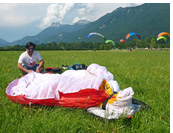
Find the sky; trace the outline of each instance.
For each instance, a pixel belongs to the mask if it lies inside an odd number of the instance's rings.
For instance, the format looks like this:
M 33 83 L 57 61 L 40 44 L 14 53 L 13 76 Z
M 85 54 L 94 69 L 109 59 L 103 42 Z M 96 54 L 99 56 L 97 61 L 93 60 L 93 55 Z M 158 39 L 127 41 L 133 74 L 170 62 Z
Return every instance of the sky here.
M 125 7 L 141 5 L 143 3 L 1 3 L 0 1 L 0 38 L 10 42 L 20 39 L 21 39 L 26 36 L 32 36 L 37 34 L 41 31 L 50 26 L 52 23 L 57 22 L 61 24 L 72 24 L 80 20 L 86 19 L 87 20 L 92 22 L 98 19 L 102 16 L 113 11 L 114 10 L 119 7 Z

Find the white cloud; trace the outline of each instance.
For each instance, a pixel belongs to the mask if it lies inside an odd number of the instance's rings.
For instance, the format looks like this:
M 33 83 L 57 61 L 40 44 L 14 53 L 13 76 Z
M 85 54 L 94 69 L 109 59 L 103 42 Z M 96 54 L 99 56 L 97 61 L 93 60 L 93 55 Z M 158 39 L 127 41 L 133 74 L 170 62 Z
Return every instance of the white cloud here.
M 66 3 L 64 7 L 60 12 L 60 17 L 62 21 L 63 18 L 66 14 L 74 5 L 74 3 L 67 3 L 67 5 Z
M 85 18 L 89 21 L 94 21 L 96 20 L 107 13 L 108 13 L 120 6 L 124 7 L 126 6 L 130 6 L 130 3 L 58 3 L 53 4 L 47 3 L 48 4 L 40 3 L 24 3 L 26 4 L 20 3 L 0 3 L 0 16 L 1 20 L 0 23 L 0 27 L 15 27 L 22 26 L 38 21 L 41 23 L 37 26 L 42 29 L 43 29 L 49 26 L 54 22 L 58 22 L 62 24 L 71 24 L 77 21 Z
M 92 3 L 88 3 L 86 6 L 86 13 L 90 13 L 94 11 L 97 11 L 98 9 L 96 5 L 97 4 Z
M 88 15 L 93 13 L 93 12 L 97 11 L 97 9 L 96 5 L 92 3 L 87 3 L 89 4 L 82 4 L 82 7 L 78 9 L 79 16 L 80 15 L 87 15 L 88 13 Z M 80 6 L 79 5 L 79 7 L 80 7 Z
M 26 25 L 31 23 L 35 21 L 37 21 L 43 16 L 40 14 L 43 8 L 40 8 L 41 4 L 37 4 L 37 8 L 36 9 L 36 4 L 2 4 L 1 2 L 0 7 L 0 16 L 1 20 L 0 23 L 0 27 L 17 27 Z M 44 4 L 42 4 L 42 5 L 44 8 Z
M 80 4 L 76 4 L 75 9 L 76 7 L 77 13 L 74 15 L 76 15 L 74 19 L 73 18 L 73 23 L 74 23 L 85 18 L 86 19 L 89 21 L 94 21 L 98 19 L 106 14 L 111 12 L 116 9 L 116 8 L 121 7 L 133 6 L 141 4 L 141 3 L 136 4 L 134 3 L 84 3 Z
M 79 16 L 80 15 L 85 15 L 86 8 L 82 8 L 78 9 Z
M 75 4 L 71 3 L 66 3 L 68 4 L 53 4 L 49 5 L 47 9 L 47 13 L 45 17 L 43 18 L 41 23 L 39 27 L 43 29 L 51 25 L 52 23 L 57 22 L 62 23 L 62 21 L 64 17 L 73 6 Z
M 6 11 L 10 11 L 11 10 L 18 5 L 14 4 L 0 4 L 0 12 Z
M 95 17 L 94 13 L 95 15 L 97 8 L 93 3 L 90 3 L 86 4 L 79 4 L 76 6 L 75 6 L 77 13 L 76 15 L 79 15 L 74 18 L 72 23 L 76 23 L 77 21 L 86 19 L 90 21 L 94 21 L 93 20 Z
M 73 21 L 73 23 L 75 23 L 79 21 L 81 19 L 79 17 L 75 17 Z
M 50 26 L 52 22 L 57 22 L 58 20 L 59 19 L 55 16 L 59 13 L 58 12 L 57 8 L 59 8 L 61 11 L 62 7 L 62 6 L 57 5 L 59 4 L 52 4 L 50 5 L 49 5 L 47 9 L 47 13 L 45 18 L 43 18 L 42 22 L 39 27 L 43 29 L 48 26 Z
M 79 21 L 80 20 L 86 20 L 86 18 L 85 17 L 79 18 L 80 17 L 75 17 L 73 21 L 73 24 Z

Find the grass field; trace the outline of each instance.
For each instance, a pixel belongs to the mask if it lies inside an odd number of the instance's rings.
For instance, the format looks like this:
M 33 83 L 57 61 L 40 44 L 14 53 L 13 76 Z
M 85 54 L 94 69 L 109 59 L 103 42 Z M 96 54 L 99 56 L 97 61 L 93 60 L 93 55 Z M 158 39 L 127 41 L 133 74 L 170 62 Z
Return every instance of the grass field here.
M 113 50 L 115 51 L 95 51 L 97 52 L 89 51 L 40 51 L 41 54 L 45 62 L 45 67 L 59 67 L 63 64 L 71 65 L 75 63 L 82 63 L 88 66 L 89 64 L 94 63 L 104 66 L 114 75 L 114 79 L 118 82 L 121 89 L 124 89 L 131 86 L 135 93 L 134 98 L 141 100 L 153 108 L 150 110 L 145 110 L 134 115 L 130 121 L 124 118 L 115 121 L 101 120 L 92 116 L 91 116 L 80 109 L 76 109 L 57 107 L 35 106 L 37 105 L 30 106 L 15 104 L 8 99 L 5 93 L 6 88 L 10 82 L 22 76 L 20 71 L 18 70 L 17 65 L 18 57 L 24 51 L 1 51 L 0 54 L 0 92 L 0 132 L 5 133 L 15 132 L 24 133 L 22 132 L 31 133 L 36 132 L 40 133 L 44 132 L 49 133 L 55 132 L 72 133 L 78 132 L 83 133 L 88 132 L 95 133 L 129 132 L 142 132 L 147 133 L 152 132 L 161 133 L 170 132 L 170 51 L 162 51 L 152 50 L 136 51 L 130 52 Z

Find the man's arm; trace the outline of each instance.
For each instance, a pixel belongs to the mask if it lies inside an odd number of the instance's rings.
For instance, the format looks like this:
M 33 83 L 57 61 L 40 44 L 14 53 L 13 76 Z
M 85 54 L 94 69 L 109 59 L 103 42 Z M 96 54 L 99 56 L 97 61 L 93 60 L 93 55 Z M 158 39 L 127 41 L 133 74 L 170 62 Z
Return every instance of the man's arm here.
M 43 71 L 44 69 L 44 60 L 42 60 L 44 59 L 40 60 L 39 66 L 37 67 L 36 72 L 38 72 L 38 73 Z
M 18 63 L 18 67 L 21 71 L 23 75 L 25 75 L 30 72 L 33 70 L 29 70 L 23 67 L 22 64 L 23 63 Z

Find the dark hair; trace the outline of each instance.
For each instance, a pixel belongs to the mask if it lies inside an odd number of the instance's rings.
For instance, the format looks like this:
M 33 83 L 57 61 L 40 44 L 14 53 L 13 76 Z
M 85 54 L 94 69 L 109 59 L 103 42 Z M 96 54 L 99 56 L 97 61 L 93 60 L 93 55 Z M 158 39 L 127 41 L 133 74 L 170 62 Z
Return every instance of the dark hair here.
M 31 46 L 33 46 L 35 50 L 36 44 L 32 42 L 28 42 L 26 45 L 26 49 L 27 49 Z

